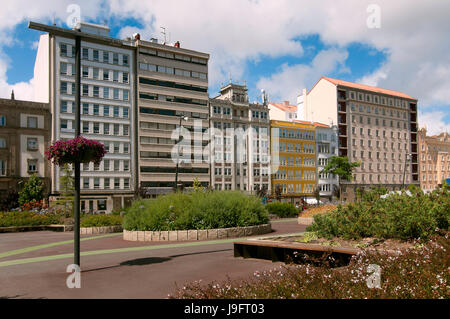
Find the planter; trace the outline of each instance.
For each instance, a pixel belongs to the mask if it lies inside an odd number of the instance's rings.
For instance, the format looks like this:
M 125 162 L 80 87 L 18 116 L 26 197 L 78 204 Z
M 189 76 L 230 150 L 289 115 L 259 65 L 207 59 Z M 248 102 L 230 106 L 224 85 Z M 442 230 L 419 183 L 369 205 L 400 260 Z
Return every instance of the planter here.
M 270 233 L 272 231 L 270 222 L 269 224 L 267 224 L 252 226 L 227 228 L 200 230 L 186 230 L 164 231 L 133 231 L 123 230 L 123 239 L 130 241 L 188 241 L 209 240 L 213 240 L 231 238 L 236 238 Z
M 105 226 L 101 227 L 81 227 L 80 230 L 80 234 L 83 235 L 105 234 L 108 233 L 115 233 L 122 232 L 122 226 Z

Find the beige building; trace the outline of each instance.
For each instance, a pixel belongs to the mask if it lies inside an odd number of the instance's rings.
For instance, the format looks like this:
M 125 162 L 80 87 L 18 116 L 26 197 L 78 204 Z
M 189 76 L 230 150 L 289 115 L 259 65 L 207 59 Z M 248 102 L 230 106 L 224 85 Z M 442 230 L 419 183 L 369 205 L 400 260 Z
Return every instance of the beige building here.
M 427 131 L 425 127 L 418 131 L 419 151 L 420 187 L 425 191 L 431 191 L 433 190 L 446 179 L 450 178 L 450 136 L 447 132 L 432 136 L 426 136 Z
M 20 191 L 30 176 L 34 174 L 41 178 L 45 186 L 45 193 L 50 192 L 50 166 L 45 157 L 45 152 L 49 145 L 51 133 L 51 117 L 49 103 L 39 103 L 27 101 L 15 100 L 13 93 L 10 99 L 0 99 L 0 196 L 4 196 L 8 190 Z
M 303 113 L 303 119 L 309 121 L 316 121 L 324 123 L 334 123 L 338 125 L 339 156 L 348 156 L 350 161 L 360 161 L 362 166 L 355 170 L 354 178 L 352 182 L 341 181 L 344 199 L 354 199 L 356 188 L 366 188 L 372 186 L 384 186 L 391 190 L 399 189 L 405 184 L 419 184 L 418 152 L 417 141 L 417 99 L 400 92 L 324 77 L 322 77 L 309 92 L 304 91 L 298 100 L 299 108 Z
M 220 95 L 210 100 L 211 154 L 211 186 L 219 190 L 240 190 L 252 193 L 260 189 L 264 189 L 270 192 L 270 179 L 269 124 L 267 104 L 249 103 L 246 85 L 240 85 L 231 83 L 221 88 Z
M 137 146 L 138 172 L 137 177 L 138 187 L 148 195 L 153 196 L 164 193 L 172 192 L 175 185 L 178 159 L 178 183 L 186 187 L 191 187 L 196 177 L 204 186 L 208 186 L 210 181 L 209 145 L 208 74 L 208 66 L 209 54 L 199 52 L 181 48 L 179 42 L 174 45 L 160 44 L 154 39 L 147 41 L 141 40 L 139 35 L 136 35 L 135 44 L 137 51 Z M 180 133 L 183 141 L 178 145 Z
M 293 121 L 298 119 L 297 116 L 297 106 L 295 105 L 290 105 L 290 101 L 284 101 L 283 103 L 269 102 L 268 104 L 269 112 L 269 116 L 270 120 L 285 121 Z

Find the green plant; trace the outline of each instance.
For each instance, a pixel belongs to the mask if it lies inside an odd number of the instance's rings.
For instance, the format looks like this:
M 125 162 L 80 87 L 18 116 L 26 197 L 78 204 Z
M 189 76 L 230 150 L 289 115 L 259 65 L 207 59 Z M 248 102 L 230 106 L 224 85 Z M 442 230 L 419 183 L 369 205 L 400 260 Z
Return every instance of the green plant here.
M 37 175 L 38 174 L 35 174 L 31 175 L 27 182 L 24 186 L 23 190 L 19 193 L 19 203 L 21 206 L 26 203 L 30 202 L 34 200 L 37 201 L 41 201 L 44 197 L 44 187 L 41 180 Z
M 74 183 L 74 179 L 72 175 L 72 170 L 70 170 L 69 165 L 66 163 L 63 168 L 63 175 L 60 176 L 60 183 L 61 197 L 52 203 L 52 206 L 62 206 L 66 217 L 73 215 L 74 199 L 74 190 L 75 192 Z
M 12 209 L 19 207 L 19 194 L 15 191 L 16 190 L 10 189 L 7 193 L 2 196 L 0 200 L 0 211 L 9 211 Z
M 193 187 L 195 192 L 203 191 L 204 189 L 201 183 L 196 176 L 193 181 Z
M 5 213 L 0 213 L 0 227 L 23 226 L 38 226 L 42 225 L 59 224 L 61 215 L 51 214 L 40 214 L 29 212 L 9 212 Z
M 123 219 L 121 216 L 113 215 L 90 215 L 82 218 L 81 221 L 80 226 L 83 227 L 94 227 L 109 226 L 113 226 L 122 225 Z
M 246 195 L 238 191 L 215 191 L 211 192 L 173 193 L 153 199 L 139 200 L 132 203 L 131 207 L 127 208 L 124 218 L 124 229 L 131 230 L 169 230 L 222 228 L 263 224 L 268 222 L 268 216 L 267 211 L 258 197 Z
M 284 202 L 273 202 L 266 205 L 266 208 L 269 213 L 269 214 L 273 214 L 278 216 L 282 218 L 287 217 L 297 217 L 298 215 L 298 211 L 294 205 L 290 203 Z
M 400 194 L 392 194 L 385 198 L 379 198 L 384 189 L 374 189 L 365 192 L 360 201 L 339 206 L 332 213 L 314 216 L 314 223 L 306 229 L 310 231 L 316 231 L 320 236 L 325 238 L 340 237 L 347 239 L 357 239 L 366 237 L 385 238 L 383 239 L 394 238 L 405 240 L 413 238 L 420 238 L 425 239 L 436 233 L 440 229 L 447 230 L 450 223 L 450 197 L 449 186 L 438 189 L 429 194 L 424 194 L 418 187 L 410 187 L 411 196 L 404 192 Z

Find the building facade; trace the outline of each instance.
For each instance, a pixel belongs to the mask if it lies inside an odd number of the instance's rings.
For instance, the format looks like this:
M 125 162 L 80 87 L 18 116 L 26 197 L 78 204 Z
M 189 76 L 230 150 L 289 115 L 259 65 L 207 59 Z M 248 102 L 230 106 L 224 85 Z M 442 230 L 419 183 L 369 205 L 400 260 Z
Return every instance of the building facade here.
M 15 100 L 12 93 L 11 99 L 0 99 L 0 196 L 4 196 L 9 190 L 20 191 L 31 175 L 35 174 L 40 177 L 45 187 L 44 193 L 50 192 L 50 166 L 45 156 L 45 152 L 49 145 L 51 133 L 51 115 L 48 103 L 39 103 L 27 101 Z
M 408 184 L 419 184 L 418 154 L 417 139 L 417 100 L 403 93 L 330 78 L 322 77 L 308 93 L 304 92 L 299 100 L 299 109 L 303 109 L 304 117 L 307 121 L 331 122 L 337 124 L 338 128 L 339 156 L 347 156 L 351 162 L 360 161 L 362 165 L 355 170 L 353 182 L 341 181 L 343 199 L 355 199 L 356 188 L 367 188 L 373 186 L 384 186 L 392 190 L 397 190 Z
M 315 122 L 314 124 L 316 131 L 315 135 L 316 139 L 316 150 L 317 158 L 316 162 L 317 168 L 317 188 L 321 198 L 331 200 L 337 196 L 339 184 L 339 177 L 333 174 L 320 173 L 328 163 L 329 158 L 333 156 L 338 156 L 338 140 L 337 127 L 336 125 L 330 126 Z
M 271 120 L 271 171 L 272 189 L 271 193 L 274 198 L 281 196 L 282 200 L 298 204 L 302 198 L 313 196 L 317 186 L 315 131 L 315 125 L 295 122 L 279 121 L 275 121 Z
M 75 131 L 75 39 L 67 36 L 67 31 L 83 37 L 81 43 L 81 125 L 80 134 L 87 138 L 97 140 L 105 145 L 107 153 L 100 164 L 89 163 L 81 165 L 81 211 L 108 212 L 118 210 L 131 203 L 134 196 L 136 163 L 133 151 L 135 147 L 135 106 L 134 102 L 135 50 L 131 43 L 109 37 L 109 27 L 80 22 L 75 31 L 51 26 L 46 26 L 47 34 L 41 35 L 35 64 L 36 100 L 49 100 L 52 117 L 52 141 L 73 139 Z M 60 191 L 60 179 L 62 168 L 52 164 L 51 173 L 53 198 L 57 198 Z
M 220 95 L 210 100 L 211 154 L 211 186 L 218 190 L 240 190 L 250 193 L 263 189 L 270 192 L 270 154 L 269 147 L 270 143 L 269 130 L 268 108 L 266 104 L 249 103 L 247 89 L 245 85 L 229 83 L 221 88 Z
M 168 45 L 156 42 L 158 40 L 146 41 L 139 39 L 134 40 L 137 50 L 137 77 L 138 93 L 137 100 L 138 110 L 137 115 L 138 139 L 138 180 L 139 186 L 149 197 L 174 191 L 176 178 L 178 184 L 185 188 L 192 187 L 195 177 L 204 186 L 208 186 L 210 181 L 209 148 L 208 71 L 209 54 L 181 48 L 179 42 L 174 45 Z
M 420 187 L 425 191 L 432 191 L 450 177 L 450 136 L 447 132 L 432 136 L 427 136 L 427 132 L 426 128 L 423 128 L 418 131 L 419 153 L 419 157 Z
M 284 101 L 283 103 L 269 102 L 268 104 L 269 112 L 269 116 L 270 120 L 287 121 L 294 121 L 300 119 L 296 116 L 298 115 L 297 106 L 295 105 L 290 105 L 289 101 Z

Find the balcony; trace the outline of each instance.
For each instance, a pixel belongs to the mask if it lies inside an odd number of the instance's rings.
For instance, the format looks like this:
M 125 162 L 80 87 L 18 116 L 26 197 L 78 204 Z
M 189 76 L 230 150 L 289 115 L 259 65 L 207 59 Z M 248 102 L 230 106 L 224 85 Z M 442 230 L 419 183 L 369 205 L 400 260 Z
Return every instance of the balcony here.
M 346 124 L 346 115 L 344 114 L 339 114 L 338 119 L 339 124 Z
M 410 111 L 415 112 L 417 112 L 417 104 L 415 103 L 410 103 Z
M 417 122 L 417 114 L 415 113 L 410 113 L 410 121 L 414 123 Z
M 338 99 L 342 100 L 346 100 L 346 91 L 342 90 L 338 90 Z
M 342 148 L 347 148 L 347 138 L 343 137 L 339 137 L 339 147 Z
M 341 112 L 346 112 L 346 103 L 344 102 L 339 102 L 338 105 L 338 111 Z

